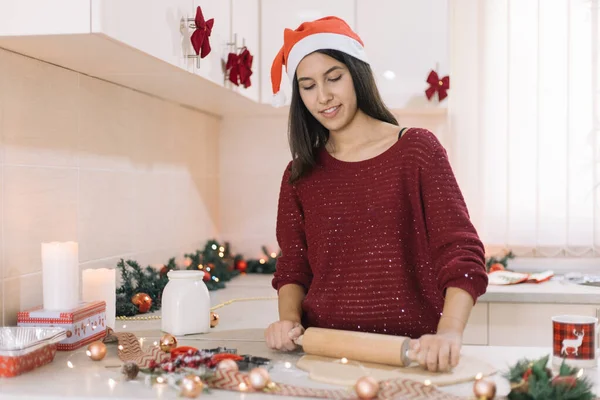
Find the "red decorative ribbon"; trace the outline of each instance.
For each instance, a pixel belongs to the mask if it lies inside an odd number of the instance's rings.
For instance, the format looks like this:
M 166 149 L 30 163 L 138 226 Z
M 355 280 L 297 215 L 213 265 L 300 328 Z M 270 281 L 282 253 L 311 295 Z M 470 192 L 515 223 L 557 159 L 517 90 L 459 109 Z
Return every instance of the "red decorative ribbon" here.
M 242 85 L 247 88 L 251 86 L 251 82 L 250 78 L 253 73 L 252 68 L 253 57 L 247 48 L 243 48 L 240 54 L 229 53 L 226 65 L 226 69 L 229 73 L 229 80 L 237 86 Z
M 440 79 L 437 73 L 432 70 L 427 78 L 427 82 L 430 86 L 425 92 L 428 99 L 430 100 L 437 91 L 439 100 L 440 101 L 444 100 L 447 96 L 447 91 L 450 87 L 450 79 L 448 75 Z
M 205 21 L 202 11 L 200 6 L 198 6 L 195 18 L 195 24 L 196 28 L 192 35 L 190 39 L 193 47 L 197 55 L 200 55 L 202 59 L 207 56 L 211 51 L 209 40 L 214 22 L 214 18 L 212 18 L 207 21 Z

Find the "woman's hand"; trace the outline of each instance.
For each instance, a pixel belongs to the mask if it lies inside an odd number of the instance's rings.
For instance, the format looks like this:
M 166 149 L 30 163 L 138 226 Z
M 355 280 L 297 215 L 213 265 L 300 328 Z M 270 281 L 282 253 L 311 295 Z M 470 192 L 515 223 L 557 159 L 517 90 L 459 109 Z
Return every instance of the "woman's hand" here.
M 409 354 L 409 358 L 431 372 L 438 372 L 448 371 L 457 365 L 459 361 L 462 342 L 462 335 L 454 331 L 448 331 L 446 332 L 440 332 L 434 335 L 424 335 L 420 338 L 416 340 L 411 340 Z
M 268 348 L 285 351 L 291 351 L 295 350 L 297 346 L 294 341 L 300 337 L 304 333 L 304 329 L 300 323 L 291 321 L 284 320 L 282 321 L 278 321 L 270 325 L 265 331 L 265 338 Z

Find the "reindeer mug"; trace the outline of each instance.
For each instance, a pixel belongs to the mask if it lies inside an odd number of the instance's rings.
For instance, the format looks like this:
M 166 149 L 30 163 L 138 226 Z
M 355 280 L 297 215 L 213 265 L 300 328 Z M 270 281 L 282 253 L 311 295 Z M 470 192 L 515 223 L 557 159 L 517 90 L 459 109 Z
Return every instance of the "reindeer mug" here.
M 570 315 L 552 316 L 553 330 L 553 365 L 559 365 L 564 361 L 571 366 L 582 368 L 592 368 L 597 366 L 597 348 L 596 341 L 598 329 L 598 318 L 588 316 Z

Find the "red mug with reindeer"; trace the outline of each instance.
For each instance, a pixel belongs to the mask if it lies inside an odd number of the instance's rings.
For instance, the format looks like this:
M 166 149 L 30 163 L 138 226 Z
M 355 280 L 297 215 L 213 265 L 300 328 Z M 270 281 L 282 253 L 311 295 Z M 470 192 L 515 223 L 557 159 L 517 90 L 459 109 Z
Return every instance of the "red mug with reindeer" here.
M 564 361 L 573 367 L 590 368 L 596 367 L 597 363 L 597 344 L 596 344 L 598 324 L 598 318 L 588 316 L 570 315 L 557 316 L 552 317 L 553 331 L 553 364 L 559 365 Z

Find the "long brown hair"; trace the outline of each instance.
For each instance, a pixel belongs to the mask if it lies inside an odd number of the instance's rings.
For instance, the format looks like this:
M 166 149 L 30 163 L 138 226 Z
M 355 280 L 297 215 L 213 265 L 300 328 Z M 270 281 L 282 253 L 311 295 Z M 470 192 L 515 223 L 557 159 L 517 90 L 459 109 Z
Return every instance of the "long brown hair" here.
M 293 183 L 310 172 L 315 165 L 318 152 L 327 142 L 329 138 L 329 131 L 313 117 L 304 104 L 300 96 L 298 82 L 295 75 L 292 84 L 293 86 L 288 126 L 289 144 L 293 160 L 290 178 L 290 183 Z M 398 125 L 397 120 L 385 105 L 379 93 L 370 65 L 343 52 L 335 50 L 324 49 L 315 51 L 329 56 L 346 65 L 351 75 L 357 99 L 357 108 L 370 117 L 393 124 Z

